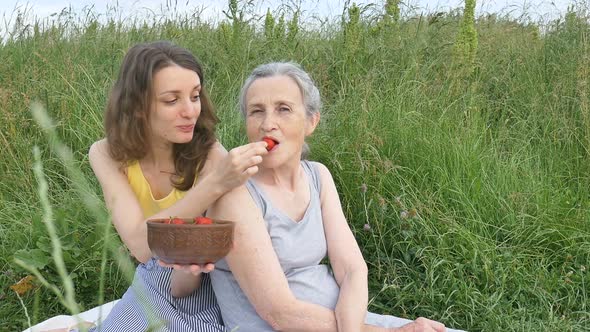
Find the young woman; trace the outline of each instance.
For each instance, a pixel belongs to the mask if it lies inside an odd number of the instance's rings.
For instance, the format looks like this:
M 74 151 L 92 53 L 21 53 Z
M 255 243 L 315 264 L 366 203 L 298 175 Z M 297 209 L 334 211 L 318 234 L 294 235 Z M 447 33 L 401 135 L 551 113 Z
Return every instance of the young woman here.
M 217 263 L 212 275 L 213 286 L 222 312 L 223 319 L 228 329 L 239 327 L 239 331 L 433 331 L 447 331 L 443 324 L 421 317 L 414 321 L 367 312 L 368 297 L 367 266 L 345 218 L 334 182 L 328 169 L 320 163 L 301 160 L 307 150 L 305 138 L 313 133 L 320 119 L 320 94 L 309 75 L 293 63 L 270 63 L 256 68 L 243 86 L 239 106 L 245 119 L 247 136 L 251 143 L 271 139 L 270 150 L 259 166 L 259 171 L 245 184 L 255 203 L 241 197 L 239 212 L 228 208 L 237 201 L 228 194 L 216 202 L 209 211 L 211 216 L 237 221 L 235 247 L 224 260 Z M 256 210 L 261 211 L 262 218 L 239 218 L 240 214 L 254 215 Z M 328 255 L 331 268 L 320 263 Z
M 150 326 L 172 331 L 225 331 L 208 275 L 201 272 L 211 272 L 213 265 L 187 267 L 196 277 L 182 288 L 170 287 L 170 281 L 186 273 L 180 268 L 173 270 L 159 265 L 152 256 L 147 243 L 147 219 L 173 217 L 193 217 L 204 214 L 207 208 L 223 195 L 242 185 L 252 175 L 256 173 L 263 156 L 267 153 L 264 142 L 258 142 L 235 148 L 228 153 L 216 140 L 214 130 L 218 121 L 207 95 L 201 66 L 189 51 L 168 42 L 154 42 L 133 46 L 125 56 L 108 102 L 105 120 L 106 138 L 94 143 L 89 150 L 90 164 L 101 185 L 107 206 L 112 216 L 112 221 L 124 244 L 139 262 L 133 283 L 100 327 L 100 331 L 145 331 Z

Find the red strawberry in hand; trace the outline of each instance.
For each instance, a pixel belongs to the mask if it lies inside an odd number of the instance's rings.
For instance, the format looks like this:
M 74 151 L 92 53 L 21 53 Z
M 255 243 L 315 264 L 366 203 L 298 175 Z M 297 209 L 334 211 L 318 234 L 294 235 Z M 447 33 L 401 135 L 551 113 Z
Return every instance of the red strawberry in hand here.
M 264 137 L 263 140 L 264 141 L 267 143 L 267 148 L 266 146 L 267 151 L 269 151 L 273 149 L 276 144 L 276 142 L 272 139 L 268 137 Z
M 202 225 L 213 224 L 213 223 L 212 219 L 205 217 L 196 217 L 194 220 L 196 225 L 197 224 Z

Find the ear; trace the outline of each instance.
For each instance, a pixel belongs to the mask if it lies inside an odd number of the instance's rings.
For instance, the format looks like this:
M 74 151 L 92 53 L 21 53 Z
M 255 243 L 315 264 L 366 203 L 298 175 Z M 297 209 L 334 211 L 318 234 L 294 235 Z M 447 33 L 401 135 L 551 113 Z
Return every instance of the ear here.
M 307 123 L 305 135 L 308 136 L 310 136 L 315 130 L 320 120 L 320 113 L 315 113 L 309 118 Z

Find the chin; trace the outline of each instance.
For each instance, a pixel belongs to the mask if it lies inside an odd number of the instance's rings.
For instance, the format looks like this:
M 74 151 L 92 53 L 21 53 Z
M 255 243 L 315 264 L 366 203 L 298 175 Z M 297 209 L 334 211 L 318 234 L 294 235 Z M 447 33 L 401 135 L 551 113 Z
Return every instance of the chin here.
M 263 168 L 270 169 L 276 168 L 281 165 L 281 162 L 279 162 L 275 160 L 266 160 L 266 159 L 259 165 Z
M 189 137 L 185 136 L 181 137 L 179 137 L 173 141 L 175 142 L 173 143 L 179 144 L 183 144 L 190 143 L 192 140 L 193 136 L 192 135 Z
M 294 159 L 275 158 L 271 158 L 273 159 L 266 159 L 259 165 L 264 168 L 271 169 L 279 168 L 285 166 L 291 166 L 293 162 L 293 164 L 297 164 L 301 161 L 297 158 L 295 162 Z

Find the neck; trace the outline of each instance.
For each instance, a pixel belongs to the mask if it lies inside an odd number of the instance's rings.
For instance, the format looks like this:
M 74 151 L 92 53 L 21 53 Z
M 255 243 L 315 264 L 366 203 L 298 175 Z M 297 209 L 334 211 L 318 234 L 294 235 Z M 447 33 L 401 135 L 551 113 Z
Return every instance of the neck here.
M 290 162 L 275 168 L 261 168 L 257 175 L 255 175 L 255 179 L 260 182 L 270 186 L 276 186 L 288 191 L 295 191 L 302 175 L 299 159 Z
M 142 163 L 149 168 L 156 171 L 173 174 L 175 172 L 172 147 L 171 143 L 164 144 L 160 143 L 161 144 L 153 144 L 151 149 L 149 153 L 142 159 Z

